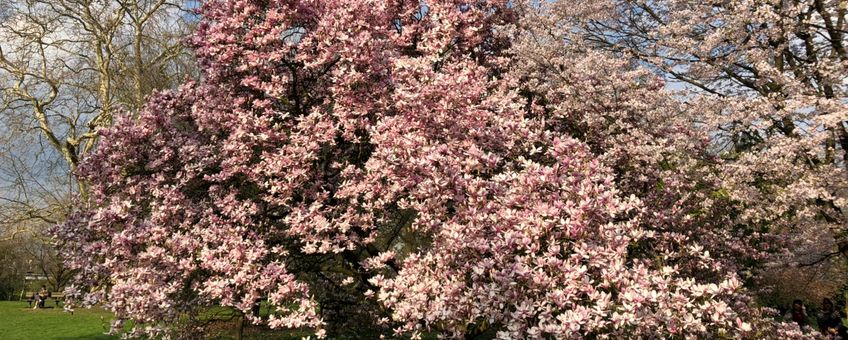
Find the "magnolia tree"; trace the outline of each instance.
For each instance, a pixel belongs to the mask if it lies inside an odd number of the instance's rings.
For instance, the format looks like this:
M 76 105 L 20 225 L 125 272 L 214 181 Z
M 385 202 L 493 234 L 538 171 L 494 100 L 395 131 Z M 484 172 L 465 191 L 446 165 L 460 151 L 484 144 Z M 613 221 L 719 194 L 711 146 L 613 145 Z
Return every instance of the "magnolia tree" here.
M 562 50 L 563 42 L 534 8 L 508 1 L 276 1 L 224 0 L 205 3 L 198 32 L 192 39 L 204 77 L 151 98 L 135 119 L 127 115 L 103 133 L 101 145 L 82 164 L 77 175 L 91 187 L 90 199 L 65 223 L 53 229 L 56 236 L 65 240 L 68 263 L 80 273 L 68 294 L 80 305 L 104 303 L 117 314 L 116 331 L 124 320 L 134 321 L 133 335 L 171 336 L 194 330 L 201 312 L 211 306 L 228 306 L 242 313 L 247 321 L 276 328 L 311 329 L 319 336 L 365 332 L 417 337 L 427 333 L 458 337 L 489 334 L 501 338 L 661 336 L 801 336 L 797 329 L 767 321 L 743 291 L 737 272 L 745 267 L 731 259 L 759 257 L 748 241 L 762 238 L 723 227 L 729 202 L 703 203 L 721 189 L 714 173 L 697 166 L 712 159 L 706 133 L 691 129 L 687 115 L 696 111 L 663 91 L 660 79 L 612 55 L 575 42 Z M 268 318 L 255 314 L 259 300 L 273 308 Z M 733 242 L 721 251 L 720 242 Z
M 794 251 L 794 260 L 806 264 L 819 263 L 834 257 L 848 258 L 848 175 L 845 161 L 848 148 L 848 107 L 846 101 L 848 66 L 848 9 L 843 1 L 815 0 L 781 1 L 613 1 L 596 1 L 598 16 L 577 18 L 563 11 L 548 11 L 545 16 L 554 21 L 579 21 L 584 36 L 593 46 L 609 50 L 650 65 L 691 90 L 687 99 L 700 108 L 699 123 L 709 132 L 715 151 L 723 157 L 716 167 L 725 196 L 739 208 L 732 221 L 753 230 L 784 235 Z
M 846 96 L 848 9 L 843 1 L 645 1 L 611 0 L 582 2 L 580 7 L 571 2 L 553 1 L 537 6 L 532 24 L 537 30 L 567 41 L 569 46 L 583 46 L 584 50 L 603 50 L 648 67 L 672 81 L 669 87 L 677 90 L 678 108 L 693 107 L 689 125 L 701 128 L 710 141 L 710 154 L 718 156 L 711 160 L 700 157 L 698 166 L 707 185 L 698 184 L 692 194 L 703 208 L 720 204 L 726 212 L 720 220 L 716 220 L 720 215 L 689 211 L 715 225 L 734 226 L 710 231 L 734 230 L 761 240 L 756 243 L 736 236 L 728 248 L 719 243 L 707 242 L 704 246 L 716 255 L 718 249 L 738 249 L 744 251 L 730 256 L 731 264 L 765 262 L 772 266 L 765 271 L 764 277 L 754 277 L 757 287 L 764 288 L 767 282 L 775 283 L 779 291 L 807 285 L 810 291 L 833 291 L 825 286 L 843 286 L 848 255 L 848 175 L 845 164 L 848 147 L 848 110 Z M 787 282 L 786 276 L 773 274 L 791 266 L 799 271 L 840 273 L 812 288 L 806 274 L 794 275 L 796 283 Z M 770 300 L 775 294 L 764 290 Z M 552 58 L 543 59 L 536 58 L 550 64 Z

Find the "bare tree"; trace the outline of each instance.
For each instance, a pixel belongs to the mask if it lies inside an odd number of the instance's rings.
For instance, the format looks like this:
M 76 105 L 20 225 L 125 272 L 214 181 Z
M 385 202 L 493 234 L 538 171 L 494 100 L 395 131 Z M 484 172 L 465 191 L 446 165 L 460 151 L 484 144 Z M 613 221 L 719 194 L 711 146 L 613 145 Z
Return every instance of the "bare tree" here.
M 182 0 L 0 0 L 0 240 L 43 243 L 52 242 L 42 235 L 45 227 L 61 222 L 73 206 L 73 200 L 86 192 L 85 184 L 77 182 L 72 175 L 85 155 L 96 147 L 98 130 L 110 125 L 115 115 L 121 112 L 133 113 L 143 105 L 146 96 L 155 90 L 173 88 L 194 71 L 192 54 L 184 47 L 183 40 L 193 28 L 192 2 Z M 52 268 L 46 259 L 50 258 L 40 246 L 37 258 L 44 261 L 42 268 Z

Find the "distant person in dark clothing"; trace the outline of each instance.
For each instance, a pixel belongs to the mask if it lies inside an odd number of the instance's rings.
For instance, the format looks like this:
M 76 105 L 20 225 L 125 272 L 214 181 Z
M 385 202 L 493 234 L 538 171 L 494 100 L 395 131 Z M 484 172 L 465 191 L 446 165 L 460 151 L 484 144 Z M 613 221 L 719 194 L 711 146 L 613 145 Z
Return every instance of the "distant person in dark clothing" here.
M 807 314 L 804 306 L 802 300 L 798 299 L 793 301 L 792 306 L 790 310 L 785 317 L 785 319 L 790 320 L 796 323 L 802 328 L 808 325 L 807 319 L 808 315 Z
M 829 298 L 825 298 L 822 302 L 821 309 L 817 315 L 817 322 L 820 329 L 820 332 L 826 336 L 834 336 L 839 335 L 844 332 L 841 319 L 841 316 L 839 312 L 835 307 L 833 303 Z

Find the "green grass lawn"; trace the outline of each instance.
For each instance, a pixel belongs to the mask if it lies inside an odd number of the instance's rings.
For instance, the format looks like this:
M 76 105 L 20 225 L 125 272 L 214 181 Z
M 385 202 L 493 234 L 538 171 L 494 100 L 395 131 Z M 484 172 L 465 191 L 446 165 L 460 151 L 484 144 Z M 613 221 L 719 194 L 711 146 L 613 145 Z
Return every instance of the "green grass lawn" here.
M 87 309 L 79 308 L 72 314 L 63 311 L 62 307 L 35 310 L 28 308 L 26 301 L 0 301 L 0 339 L 8 340 L 23 339 L 93 339 L 97 340 L 118 339 L 118 337 L 103 335 L 108 329 L 112 316 L 110 312 L 99 309 Z M 48 306 L 55 306 L 50 300 Z
M 116 339 L 120 337 L 105 335 L 113 316 L 110 312 L 97 308 L 88 309 L 77 308 L 73 314 L 67 313 L 61 307 L 34 310 L 27 307 L 26 301 L 0 301 L 0 340 L 35 339 L 41 340 L 62 339 L 68 340 L 75 339 L 92 339 L 97 340 Z M 211 323 L 207 326 L 205 338 L 220 340 L 234 339 L 236 334 L 237 321 L 228 317 L 231 313 L 221 308 L 212 308 L 208 313 L 207 317 L 211 319 L 219 319 L 219 321 Z M 247 326 L 244 331 L 244 338 L 253 340 L 268 339 L 298 339 L 313 333 L 309 331 L 273 330 L 257 326 Z M 47 307 L 55 306 L 50 300 Z

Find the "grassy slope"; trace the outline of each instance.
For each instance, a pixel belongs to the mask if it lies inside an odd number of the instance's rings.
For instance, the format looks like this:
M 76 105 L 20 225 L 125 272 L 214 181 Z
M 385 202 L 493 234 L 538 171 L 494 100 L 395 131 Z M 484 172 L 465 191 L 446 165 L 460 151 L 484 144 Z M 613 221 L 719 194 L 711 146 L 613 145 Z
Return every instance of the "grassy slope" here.
M 42 309 L 35 310 L 28 308 L 26 301 L 0 301 L 0 339 L 8 340 L 23 339 L 114 339 L 118 338 L 104 335 L 104 332 L 108 329 L 112 314 L 101 309 L 77 309 L 72 315 L 63 311 L 62 308 Z

